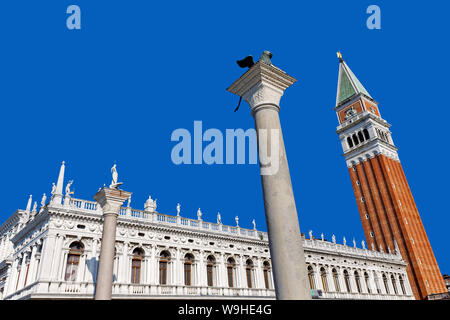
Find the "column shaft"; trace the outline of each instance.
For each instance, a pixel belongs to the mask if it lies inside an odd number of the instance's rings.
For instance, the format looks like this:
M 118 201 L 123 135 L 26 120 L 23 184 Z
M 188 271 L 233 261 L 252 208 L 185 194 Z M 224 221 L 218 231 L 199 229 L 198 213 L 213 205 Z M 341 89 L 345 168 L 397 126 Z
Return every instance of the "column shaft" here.
M 279 161 L 277 174 L 261 175 L 265 209 L 271 256 L 273 265 L 275 285 L 278 299 L 310 299 L 306 271 L 306 266 L 297 213 L 286 155 L 281 129 L 278 108 L 267 106 L 261 106 L 254 111 L 255 125 L 258 132 L 262 129 L 266 129 L 268 144 L 264 145 L 259 142 L 260 154 L 262 148 L 267 148 L 267 152 L 273 149 L 272 144 L 277 142 L 279 155 L 277 159 L 271 161 Z M 272 132 L 278 132 L 278 141 L 272 141 Z
M 102 236 L 102 243 L 100 253 L 95 299 L 98 300 L 110 300 L 112 296 L 112 287 L 113 273 L 114 261 L 115 241 L 116 235 L 117 213 L 104 213 L 104 224 Z

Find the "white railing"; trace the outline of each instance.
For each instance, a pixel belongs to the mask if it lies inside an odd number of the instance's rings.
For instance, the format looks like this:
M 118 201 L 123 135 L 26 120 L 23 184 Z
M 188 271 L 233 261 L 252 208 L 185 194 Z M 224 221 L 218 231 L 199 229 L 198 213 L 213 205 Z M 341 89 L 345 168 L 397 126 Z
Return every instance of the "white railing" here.
M 275 294 L 274 290 L 262 289 L 234 288 L 212 287 L 173 285 L 159 285 L 141 284 L 119 283 L 113 283 L 112 294 L 114 298 L 139 296 L 141 297 L 164 296 L 237 296 L 265 297 L 275 298 Z M 15 300 L 34 295 L 49 298 L 65 298 L 73 296 L 88 298 L 92 298 L 94 294 L 95 283 L 91 282 L 77 282 L 57 281 L 45 282 L 36 282 L 4 298 Z
M 381 294 L 377 294 L 359 293 L 327 292 L 322 291 L 322 295 L 318 299 L 339 299 L 344 300 L 352 299 L 363 300 L 414 300 L 414 295 L 403 295 Z
M 343 254 L 350 255 L 352 254 L 361 257 L 361 256 L 369 258 L 384 259 L 397 262 L 402 262 L 402 258 L 400 254 L 394 254 L 376 251 L 365 248 L 361 248 L 353 247 L 345 245 L 321 240 L 317 239 L 312 240 L 310 239 L 303 239 L 303 246 L 305 250 L 317 251 L 317 249 L 331 252 L 333 254 Z
M 203 230 L 218 233 L 223 233 L 267 241 L 268 237 L 266 232 L 253 230 L 237 227 L 227 226 L 220 224 L 186 218 L 177 216 L 167 215 L 155 212 L 151 212 L 135 209 L 128 207 L 122 207 L 119 212 L 121 218 L 141 219 L 153 223 L 175 225 L 185 228 Z M 70 203 L 70 209 L 77 209 L 83 212 L 94 213 L 101 214 L 101 209 L 96 202 L 79 199 L 71 198 Z
M 91 211 L 96 211 L 97 209 L 97 204 L 96 202 L 72 198 L 70 201 L 71 208 L 72 207 L 77 208 L 82 210 Z
M 164 285 L 136 284 L 122 283 L 113 283 L 113 298 L 118 298 L 122 296 L 126 296 L 130 297 L 137 296 L 147 297 L 156 296 L 203 296 L 252 297 L 262 297 L 275 298 L 275 291 L 271 289 L 253 288 L 204 287 L 200 286 Z M 8 296 L 3 297 L 6 299 L 15 300 L 27 297 L 33 294 L 37 296 L 61 298 L 69 297 L 74 295 L 92 299 L 94 292 L 95 284 L 91 282 L 79 282 L 53 281 L 51 282 L 35 282 L 19 290 Z M 325 292 L 323 290 L 319 299 L 342 299 L 377 300 L 414 300 L 414 295 L 373 294 L 363 293 L 333 292 Z

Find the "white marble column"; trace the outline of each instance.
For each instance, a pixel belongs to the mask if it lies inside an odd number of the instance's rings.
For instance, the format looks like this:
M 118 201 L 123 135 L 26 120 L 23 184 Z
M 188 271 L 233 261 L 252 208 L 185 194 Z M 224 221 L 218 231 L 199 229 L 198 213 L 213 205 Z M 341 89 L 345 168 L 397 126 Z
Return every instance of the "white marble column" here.
M 198 278 L 198 285 L 202 287 L 206 286 L 206 284 L 204 281 L 205 277 L 204 276 L 205 271 L 206 273 L 206 268 L 204 263 L 204 259 L 205 259 L 203 250 L 200 250 L 199 255 L 198 268 L 197 272 Z
M 247 282 L 247 278 L 245 270 L 246 265 L 245 264 L 245 260 L 243 256 L 241 255 L 240 254 L 239 261 L 239 271 L 241 283 L 241 288 L 246 288 L 248 287 Z
M 56 235 L 54 234 L 48 234 L 44 240 L 43 244 L 41 262 L 41 266 L 39 272 L 39 278 L 44 281 L 46 281 L 50 280 L 52 263 L 54 258 L 55 253 Z
M 347 293 L 347 288 L 345 282 L 344 270 L 342 268 L 338 268 L 340 269 L 337 269 L 338 275 L 338 279 L 339 285 L 341 289 L 340 291 L 343 292 Z
M 97 247 L 99 240 L 100 239 L 93 238 L 91 242 L 92 244 L 92 249 L 91 258 L 89 262 L 89 268 L 90 274 L 89 281 L 96 282 L 97 268 Z
M 324 291 L 324 289 L 321 276 L 320 267 L 319 265 L 315 265 L 314 267 L 313 265 L 316 281 L 316 287 L 319 291 L 320 290 Z
M 61 250 L 61 253 L 58 258 L 59 262 L 59 265 L 58 270 L 54 270 L 54 280 L 60 281 L 64 280 L 65 282 L 65 274 L 67 266 L 67 260 L 69 253 L 70 249 L 66 248 Z M 78 278 L 79 273 L 82 266 L 81 263 L 79 263 L 77 272 L 76 277 Z
M 17 287 L 17 290 L 19 290 L 23 288 L 24 286 L 25 277 L 27 276 L 27 265 L 28 257 L 30 253 L 31 252 L 28 251 L 24 252 L 20 269 L 21 269 L 20 275 Z
M 378 271 L 376 271 L 376 273 L 378 280 L 379 285 L 381 292 L 381 294 L 387 294 L 386 288 L 384 282 L 384 280 L 382 276 L 382 273 Z
M 5 240 L 3 236 L 0 240 L 0 261 L 2 261 L 4 256 L 4 254 Z
M 362 270 L 358 270 L 359 277 L 360 283 L 361 293 L 366 293 L 368 292 L 367 287 L 365 280 L 364 273 Z M 356 284 L 356 280 L 355 278 L 355 282 Z
M 12 263 L 12 264 L 10 267 L 9 274 L 6 287 L 4 296 L 10 295 L 11 294 L 16 291 L 15 288 L 15 283 L 17 275 L 18 260 L 19 258 L 17 257 Z
M 376 285 L 374 276 L 374 272 L 372 270 L 368 270 L 367 272 L 369 276 L 369 283 L 371 290 L 371 294 L 378 294 L 377 286 Z
M 387 280 L 389 288 L 389 291 L 391 295 L 395 295 L 395 292 L 391 278 L 391 275 L 393 274 L 387 274 L 386 277 L 387 275 Z
M 406 273 L 401 275 L 403 279 L 406 292 L 406 294 L 411 295 L 413 295 L 413 293 L 409 280 L 408 276 Z
M 181 250 L 180 248 L 176 248 L 176 257 L 174 275 L 174 284 L 178 285 L 182 285 L 182 267 L 181 254 Z
M 122 203 L 130 197 L 131 193 L 122 190 L 103 187 L 94 197 L 102 208 L 103 214 L 103 229 L 101 247 L 95 295 L 95 300 L 111 300 L 112 296 L 112 285 L 113 269 L 115 249 L 117 219 Z
M 226 274 L 226 260 L 223 252 L 220 253 L 220 258 L 218 259 L 219 263 L 219 271 L 218 269 L 219 275 L 219 279 L 218 286 L 221 287 L 227 287 Z
M 53 280 L 61 280 L 61 271 L 62 265 L 60 264 L 64 264 L 63 257 L 64 254 L 63 249 L 63 244 L 64 236 L 60 234 L 56 234 L 56 242 L 54 256 L 51 265 L 51 270 L 50 279 Z
M 150 274 L 151 272 L 150 283 L 151 285 L 155 285 L 157 284 L 158 268 L 156 256 L 156 246 L 152 244 L 151 248 L 150 267 Z
M 35 279 L 36 258 L 36 256 L 37 244 L 34 244 L 32 247 L 31 255 L 30 260 L 30 268 L 28 278 L 29 279 L 28 283 L 33 283 Z
M 79 282 L 84 282 L 84 280 L 86 269 L 86 259 L 87 253 L 85 252 L 81 255 L 79 263 L 79 268 L 76 277 L 76 281 Z
M 354 270 L 351 270 L 349 273 L 350 284 L 351 288 L 351 292 L 354 293 L 358 293 L 357 287 L 356 285 L 356 281 L 354 273 Z
M 10 292 L 11 280 L 13 272 L 12 272 L 14 264 L 12 260 L 5 260 L 7 266 L 6 279 L 4 289 L 3 298 L 7 296 L 9 293 Z
M 227 90 L 240 96 L 249 103 L 254 120 L 257 133 L 265 211 L 274 276 L 277 299 L 311 299 L 307 276 L 305 259 L 298 218 L 284 144 L 279 116 L 280 109 L 279 104 L 281 97 L 286 89 L 293 84 L 296 80 L 269 63 L 260 60 L 228 88 Z M 263 164 L 261 156 L 270 154 L 270 164 Z
M 122 253 L 120 261 L 119 274 L 118 278 L 119 276 L 118 282 L 123 283 L 128 283 L 131 281 L 131 277 L 129 280 L 128 275 L 128 259 L 129 261 L 128 252 L 128 247 L 129 243 L 128 242 L 124 242 L 122 249 Z M 148 254 L 147 251 L 146 254 Z
M 337 291 L 335 287 L 334 280 L 332 274 L 332 267 L 330 266 L 327 268 L 325 268 L 326 272 L 326 276 L 328 288 L 328 292 L 335 292 Z
M 259 258 L 255 258 L 257 259 L 254 259 L 254 266 L 255 264 L 254 272 L 255 276 L 254 274 L 255 283 L 253 287 L 256 288 L 262 288 L 263 286 L 261 283 L 261 277 L 260 272 L 262 272 L 261 266 L 261 262 Z

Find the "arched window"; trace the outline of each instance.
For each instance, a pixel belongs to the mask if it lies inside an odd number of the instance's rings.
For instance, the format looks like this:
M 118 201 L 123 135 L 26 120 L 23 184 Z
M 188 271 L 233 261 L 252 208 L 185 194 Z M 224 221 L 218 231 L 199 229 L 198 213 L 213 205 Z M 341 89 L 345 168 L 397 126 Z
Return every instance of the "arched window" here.
M 369 276 L 366 271 L 364 274 L 365 283 L 369 294 L 371 293 L 371 289 L 369 280 Z
M 167 251 L 162 251 L 160 255 L 159 266 L 159 272 L 160 278 L 159 276 L 160 284 L 162 285 L 166 285 L 167 283 L 168 266 L 170 259 L 170 253 Z
M 347 271 L 348 270 L 344 270 L 344 281 L 346 286 L 346 290 L 348 291 L 345 291 L 350 293 L 351 292 L 350 285 L 349 275 Z
M 252 260 L 248 259 L 246 262 L 246 272 L 247 284 L 248 288 L 252 288 L 253 286 L 253 264 Z
M 360 131 L 359 130 L 358 135 L 359 140 L 361 143 L 365 140 L 362 132 Z
M 355 146 L 359 144 L 358 138 L 357 138 L 356 134 L 353 134 L 352 137 L 353 141 Z
M 307 271 L 308 269 L 308 275 L 310 286 L 312 290 L 316 289 L 314 278 L 314 272 L 312 266 L 308 266 Z
M 355 280 L 357 288 L 358 293 L 359 293 L 363 292 L 361 290 L 361 284 L 360 277 L 357 271 L 355 271 L 354 276 L 355 276 Z
M 335 287 L 336 292 L 340 292 L 340 287 L 339 282 L 338 273 L 336 269 L 332 269 L 333 279 Z
M 214 286 L 214 272 L 215 260 L 214 256 L 211 255 L 207 257 L 207 285 L 210 286 Z
M 363 132 L 365 139 L 368 140 L 370 139 L 370 137 L 369 133 L 367 129 L 364 129 Z
M 387 278 L 385 274 L 383 274 L 382 277 L 386 293 L 389 294 L 390 294 L 388 283 L 388 282 Z
M 391 275 L 391 280 L 394 291 L 394 294 L 397 295 L 398 295 L 398 292 L 396 283 L 394 275 Z
M 141 280 L 141 273 L 142 261 L 144 256 L 144 252 L 141 248 L 137 248 L 133 250 L 132 266 L 131 275 L 131 283 L 135 284 L 139 284 Z
M 321 279 L 322 283 L 324 292 L 328 292 L 328 288 L 326 275 L 326 271 L 323 267 L 320 269 Z
M 263 271 L 265 287 L 266 289 L 270 289 L 270 263 L 268 261 L 264 261 L 263 266 Z
M 80 242 L 73 242 L 70 246 L 69 255 L 68 253 L 67 262 L 65 276 L 65 280 L 68 281 L 76 281 L 78 268 L 79 266 L 80 258 L 83 252 L 84 247 L 83 246 Z
M 351 138 L 349 136 L 347 139 L 347 143 L 350 149 L 351 148 L 353 147 L 353 143 Z
M 184 270 L 184 277 L 185 285 L 187 286 L 191 286 L 192 284 L 192 266 L 194 259 L 193 255 L 189 253 L 185 255 Z
M 403 296 L 404 295 L 406 294 L 406 290 L 404 285 L 404 281 L 402 277 L 403 276 L 399 276 L 399 280 Z
M 227 271 L 228 285 L 230 288 L 234 287 L 234 281 L 235 265 L 235 261 L 234 259 L 230 257 L 227 261 Z

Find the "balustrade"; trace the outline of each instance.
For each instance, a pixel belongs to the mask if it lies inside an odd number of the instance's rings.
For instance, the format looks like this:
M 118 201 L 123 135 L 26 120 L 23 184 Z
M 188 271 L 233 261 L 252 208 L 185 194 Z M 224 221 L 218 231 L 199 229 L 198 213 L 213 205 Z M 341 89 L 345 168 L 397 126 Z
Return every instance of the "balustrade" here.
M 238 227 L 226 226 L 219 224 L 174 216 L 157 213 L 152 213 L 136 209 L 122 207 L 119 212 L 119 215 L 125 218 L 142 219 L 151 222 L 155 221 L 160 224 L 180 225 L 187 228 L 199 229 L 222 233 L 227 233 L 248 237 L 256 238 L 260 240 L 268 240 L 267 232 L 257 232 L 253 230 Z M 85 212 L 101 214 L 100 213 L 96 202 L 72 198 L 70 202 L 72 208 L 75 208 Z M 152 219 L 154 214 L 156 219 Z

